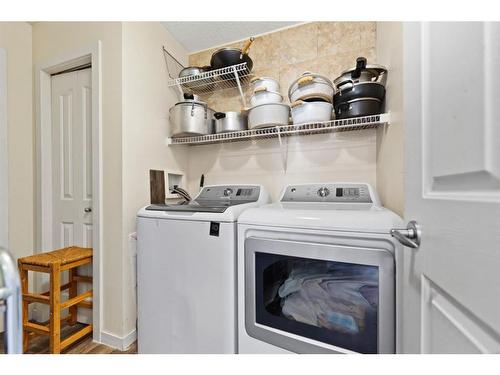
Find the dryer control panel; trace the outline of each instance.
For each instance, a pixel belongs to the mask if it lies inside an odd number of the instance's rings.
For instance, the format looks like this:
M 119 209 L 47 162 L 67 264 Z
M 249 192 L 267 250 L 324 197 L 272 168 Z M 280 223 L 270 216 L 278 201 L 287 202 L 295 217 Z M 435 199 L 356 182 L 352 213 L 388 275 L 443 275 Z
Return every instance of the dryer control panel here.
M 371 189 L 368 184 L 352 183 L 327 183 L 323 184 L 304 184 L 290 185 L 286 187 L 281 200 L 283 202 L 331 202 L 366 203 L 373 203 L 375 199 L 372 199 Z

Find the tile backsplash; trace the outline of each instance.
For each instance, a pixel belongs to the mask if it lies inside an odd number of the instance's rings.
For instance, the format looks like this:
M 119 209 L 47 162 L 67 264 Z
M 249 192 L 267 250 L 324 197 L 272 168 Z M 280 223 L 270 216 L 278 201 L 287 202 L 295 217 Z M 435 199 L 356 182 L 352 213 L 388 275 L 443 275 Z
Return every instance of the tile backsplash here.
M 254 63 L 252 74 L 260 76 L 269 76 L 279 80 L 282 94 L 288 102 L 288 91 L 290 84 L 305 71 L 309 71 L 325 75 L 333 81 L 344 70 L 354 66 L 356 57 L 365 56 L 369 63 L 376 63 L 376 22 L 316 22 L 303 24 L 275 32 L 256 37 L 254 42 L 250 49 L 249 54 Z M 217 111 L 241 110 L 242 105 L 236 91 L 231 89 L 214 93 L 206 99 L 210 107 Z M 190 65 L 198 66 L 209 65 L 212 53 L 221 46 L 189 55 Z M 242 48 L 246 41 L 240 41 L 226 46 Z

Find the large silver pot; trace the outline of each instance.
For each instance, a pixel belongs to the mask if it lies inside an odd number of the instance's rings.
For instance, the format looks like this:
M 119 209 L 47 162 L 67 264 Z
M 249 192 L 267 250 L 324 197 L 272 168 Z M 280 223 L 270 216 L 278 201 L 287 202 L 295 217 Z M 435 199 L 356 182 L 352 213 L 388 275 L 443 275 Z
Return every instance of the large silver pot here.
M 222 133 L 240 131 L 247 129 L 247 115 L 243 113 L 239 112 L 217 112 L 214 114 L 215 120 L 215 133 Z
M 289 88 L 288 95 L 291 103 L 301 100 L 318 99 L 326 101 L 331 103 L 333 99 L 334 89 L 332 82 L 326 77 L 316 73 L 304 72 L 301 76 L 294 81 Z
M 214 133 L 214 121 L 213 116 L 215 112 L 207 106 L 205 102 L 187 100 L 189 101 L 177 102 L 170 110 L 170 136 L 174 138 L 177 137 L 185 137 L 212 134 Z

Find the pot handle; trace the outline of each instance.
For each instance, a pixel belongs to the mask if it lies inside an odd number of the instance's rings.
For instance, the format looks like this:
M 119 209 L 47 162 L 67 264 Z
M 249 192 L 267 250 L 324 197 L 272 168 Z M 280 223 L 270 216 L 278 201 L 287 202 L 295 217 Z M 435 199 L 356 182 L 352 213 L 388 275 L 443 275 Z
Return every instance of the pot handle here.
M 250 37 L 249 39 L 244 46 L 241 51 L 241 55 L 246 55 L 251 46 L 255 39 L 254 37 Z
M 256 87 L 254 90 L 254 93 L 263 92 L 267 91 L 267 88 L 263 86 L 258 86 L 260 87 Z
M 194 94 L 188 93 L 184 93 L 183 95 L 184 99 L 189 100 L 194 100 Z
M 351 78 L 356 79 L 360 77 L 361 73 L 361 71 L 365 69 L 366 67 L 367 59 L 364 57 L 358 57 L 356 60 L 356 68 L 351 74 Z
M 258 76 L 254 76 L 254 77 L 250 79 L 250 83 L 252 83 L 262 78 Z
M 350 104 L 348 102 L 344 102 L 344 103 L 339 104 L 337 108 L 336 112 L 338 112 L 338 114 L 342 114 L 341 113 L 349 110 Z
M 297 84 L 300 86 L 302 86 L 311 82 L 315 79 L 314 78 L 313 76 L 307 76 L 300 78 L 297 82 Z
M 298 100 L 296 101 L 291 104 L 291 108 L 294 108 L 304 104 L 304 101 L 300 100 Z
M 216 112 L 215 114 L 214 112 L 214 117 L 218 120 L 226 117 L 226 113 L 222 112 Z
M 353 89 L 354 85 L 354 81 L 350 80 L 346 80 L 337 86 L 338 91 L 339 90 L 341 96 L 343 92 L 350 91 Z M 345 86 L 346 88 L 346 85 L 349 85 L 350 83 L 350 87 L 344 89 Z

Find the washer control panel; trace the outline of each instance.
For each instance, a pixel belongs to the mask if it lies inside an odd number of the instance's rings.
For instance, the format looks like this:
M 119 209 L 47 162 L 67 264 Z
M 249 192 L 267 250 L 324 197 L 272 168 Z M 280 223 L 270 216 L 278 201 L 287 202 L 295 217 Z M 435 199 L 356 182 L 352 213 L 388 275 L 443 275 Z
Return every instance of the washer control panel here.
M 327 183 L 323 184 L 307 184 L 291 185 L 287 186 L 281 200 L 283 202 L 338 202 L 361 203 L 373 203 L 369 188 L 367 184 L 351 183 Z
M 260 195 L 260 186 L 242 185 L 231 185 L 229 186 L 205 186 L 196 198 L 197 201 L 202 200 L 208 200 L 212 201 L 223 200 L 253 202 L 258 200 Z

